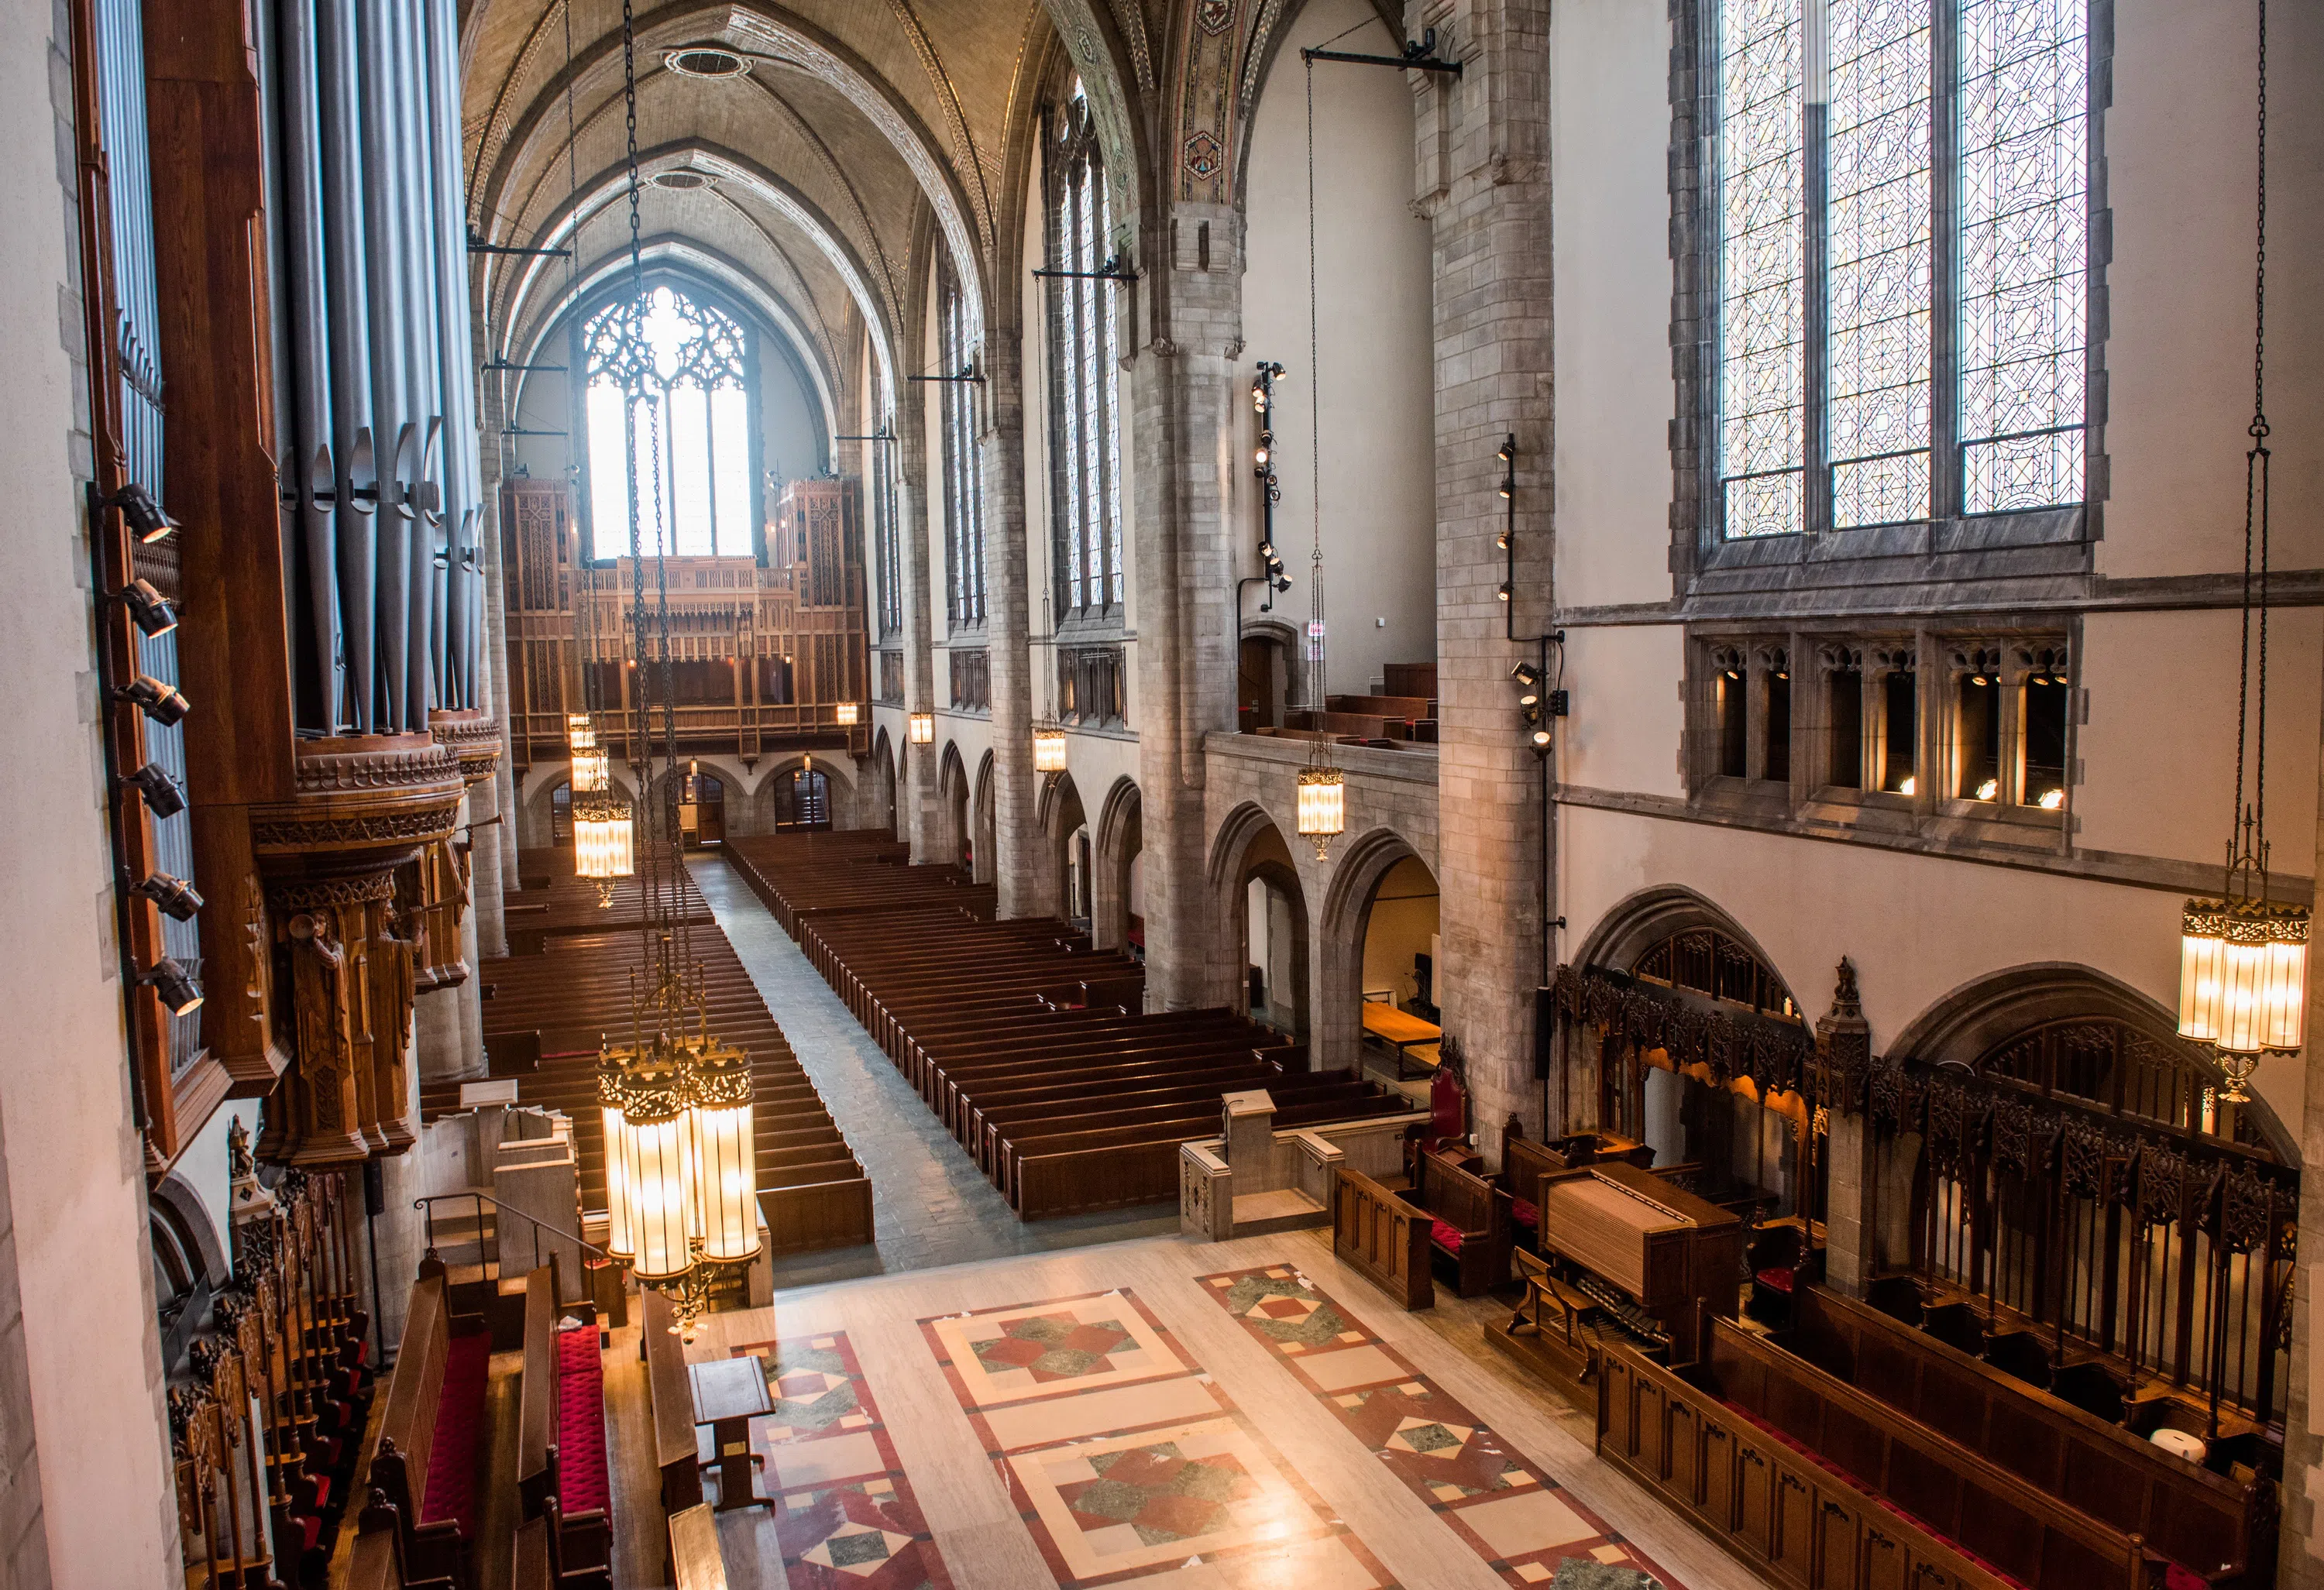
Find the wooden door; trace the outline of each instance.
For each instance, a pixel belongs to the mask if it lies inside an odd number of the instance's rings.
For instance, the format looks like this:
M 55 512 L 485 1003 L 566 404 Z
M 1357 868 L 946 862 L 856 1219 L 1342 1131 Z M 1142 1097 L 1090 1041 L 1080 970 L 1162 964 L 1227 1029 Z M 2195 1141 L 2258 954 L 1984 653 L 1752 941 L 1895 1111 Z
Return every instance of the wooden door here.
M 1275 707 L 1279 696 L 1275 685 L 1277 646 L 1264 639 L 1245 637 L 1240 644 L 1237 693 L 1239 729 L 1247 733 L 1259 727 L 1279 727 Z

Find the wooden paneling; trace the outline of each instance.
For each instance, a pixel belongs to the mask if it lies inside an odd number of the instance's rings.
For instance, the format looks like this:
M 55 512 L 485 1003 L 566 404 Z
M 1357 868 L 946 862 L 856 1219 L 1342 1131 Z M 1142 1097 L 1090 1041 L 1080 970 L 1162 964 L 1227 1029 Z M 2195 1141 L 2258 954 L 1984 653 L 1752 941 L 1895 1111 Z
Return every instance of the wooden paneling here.
M 1432 1217 L 1373 1179 L 1342 1166 L 1337 1172 L 1333 1249 L 1335 1256 L 1362 1274 L 1409 1311 L 1434 1306 L 1428 1233 Z

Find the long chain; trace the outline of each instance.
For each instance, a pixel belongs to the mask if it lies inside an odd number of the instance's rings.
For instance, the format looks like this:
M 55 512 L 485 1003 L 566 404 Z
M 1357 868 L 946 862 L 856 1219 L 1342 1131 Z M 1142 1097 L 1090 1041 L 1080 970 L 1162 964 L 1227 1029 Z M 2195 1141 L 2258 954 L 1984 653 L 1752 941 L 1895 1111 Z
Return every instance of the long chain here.
M 2230 881 L 2237 861 L 2248 861 L 2259 870 L 2264 897 L 2266 853 L 2264 823 L 2269 578 L 2269 427 L 2264 409 L 2264 345 L 2267 198 L 2267 0 L 2257 0 L 2256 192 L 2255 296 L 2254 415 L 2246 431 L 2253 443 L 2247 452 L 2242 628 L 2240 659 L 2235 815 L 2238 832 L 2246 823 L 2245 791 L 2246 721 L 2255 716 L 2252 751 L 2253 805 L 2249 813 L 2249 841 L 2241 848 L 2230 842 Z M 2254 547 L 2257 551 L 2257 700 L 2255 714 L 2252 711 L 2251 667 L 2254 620 Z
M 628 216 L 633 288 L 642 299 L 642 280 L 637 132 L 637 79 L 635 63 L 633 0 L 622 0 L 622 41 L 625 85 L 625 118 L 628 179 Z
M 1328 703 L 1327 677 L 1328 642 L 1325 635 L 1320 518 L 1321 383 L 1319 363 L 1314 65 L 1311 59 L 1306 63 L 1306 160 L 1310 345 L 1309 382 L 1311 394 L 1311 620 L 1309 643 L 1313 669 L 1309 693 L 1311 709 L 1321 712 Z

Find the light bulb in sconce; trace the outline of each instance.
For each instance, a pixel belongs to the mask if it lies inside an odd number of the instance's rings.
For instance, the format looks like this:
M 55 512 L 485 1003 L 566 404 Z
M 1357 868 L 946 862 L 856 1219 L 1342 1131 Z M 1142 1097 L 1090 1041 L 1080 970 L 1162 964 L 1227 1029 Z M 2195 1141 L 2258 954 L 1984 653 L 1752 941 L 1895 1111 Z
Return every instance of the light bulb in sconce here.
M 2038 799 L 2037 804 L 2040 808 L 2046 811 L 2057 811 L 2062 809 L 2066 794 L 2062 787 L 2052 787 L 2043 792 Z
M 1898 786 L 1896 793 L 1908 797 L 1916 795 L 1916 777 L 1908 774 Z
M 1988 802 L 1997 799 L 1998 788 L 1997 779 L 1989 778 L 1983 781 L 1978 787 L 1975 798 L 1979 801 Z

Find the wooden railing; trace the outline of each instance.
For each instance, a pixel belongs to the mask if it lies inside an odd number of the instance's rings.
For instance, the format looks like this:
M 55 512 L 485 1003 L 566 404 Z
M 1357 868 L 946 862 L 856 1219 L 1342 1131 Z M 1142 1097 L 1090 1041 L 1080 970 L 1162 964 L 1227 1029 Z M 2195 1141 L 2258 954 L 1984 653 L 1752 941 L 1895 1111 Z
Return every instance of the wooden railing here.
M 1432 1307 L 1434 1300 L 1428 1237 L 1433 1217 L 1368 1175 L 1342 1166 L 1337 1174 L 1333 1237 L 1334 1255 L 1366 1277 L 1409 1311 Z

